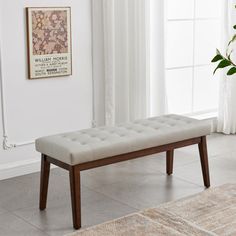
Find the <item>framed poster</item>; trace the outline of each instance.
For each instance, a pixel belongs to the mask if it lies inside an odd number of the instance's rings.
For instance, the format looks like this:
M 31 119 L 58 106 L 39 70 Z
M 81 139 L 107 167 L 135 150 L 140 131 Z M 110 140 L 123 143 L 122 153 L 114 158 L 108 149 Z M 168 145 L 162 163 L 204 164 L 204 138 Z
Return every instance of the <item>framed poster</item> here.
M 54 77 L 72 75 L 72 63 L 71 40 L 71 11 L 70 7 L 38 7 L 40 8 L 32 7 L 26 8 L 27 22 L 28 53 L 28 69 L 29 79 L 33 79 Z

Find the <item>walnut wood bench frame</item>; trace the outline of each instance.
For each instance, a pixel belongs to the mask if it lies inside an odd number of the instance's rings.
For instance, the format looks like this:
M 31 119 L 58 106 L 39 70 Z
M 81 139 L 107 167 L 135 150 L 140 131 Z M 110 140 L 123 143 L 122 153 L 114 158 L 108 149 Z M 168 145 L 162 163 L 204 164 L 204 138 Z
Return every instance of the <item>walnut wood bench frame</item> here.
M 80 164 L 73 166 L 60 161 L 43 154 L 42 153 L 41 164 L 40 191 L 40 201 L 39 206 L 40 210 L 44 210 L 46 208 L 48 187 L 50 168 L 51 163 L 57 166 L 69 171 L 70 180 L 71 198 L 72 209 L 73 223 L 75 229 L 81 228 L 81 212 L 80 173 L 81 171 L 103 166 L 124 161 L 133 159 L 138 158 L 149 155 L 162 152 L 166 152 L 166 171 L 169 176 L 173 173 L 173 165 L 174 149 L 175 149 L 191 145 L 198 144 L 203 178 L 205 187 L 210 187 L 210 183 L 207 148 L 206 136 L 201 136 L 203 137 L 194 138 L 182 141 L 164 145 L 150 148 L 142 150 L 105 158 Z

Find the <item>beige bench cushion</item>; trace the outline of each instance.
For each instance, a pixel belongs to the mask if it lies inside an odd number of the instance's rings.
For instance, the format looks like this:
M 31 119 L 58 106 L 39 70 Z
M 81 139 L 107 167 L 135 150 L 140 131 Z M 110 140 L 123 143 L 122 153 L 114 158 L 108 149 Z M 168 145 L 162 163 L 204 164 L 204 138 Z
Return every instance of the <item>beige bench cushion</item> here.
M 164 115 L 166 116 L 155 117 L 147 119 L 139 120 L 133 122 L 120 124 L 115 126 L 107 126 L 89 129 L 73 132 L 61 134 L 40 138 L 36 140 L 36 150 L 44 154 L 71 165 L 75 165 L 108 157 L 140 150 L 171 143 L 185 140 L 210 134 L 211 126 L 209 122 L 197 120 L 177 115 Z

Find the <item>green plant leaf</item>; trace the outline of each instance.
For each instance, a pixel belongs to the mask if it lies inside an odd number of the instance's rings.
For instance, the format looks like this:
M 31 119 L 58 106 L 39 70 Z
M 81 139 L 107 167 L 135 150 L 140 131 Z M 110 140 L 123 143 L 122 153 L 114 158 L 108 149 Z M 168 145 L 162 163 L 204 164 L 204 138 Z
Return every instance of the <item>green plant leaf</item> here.
M 229 42 L 228 45 L 228 46 L 236 40 L 236 33 Z
M 230 66 L 232 64 L 229 60 L 225 59 L 223 59 L 219 64 L 215 70 L 214 70 L 213 74 L 215 74 L 216 71 L 220 68 L 224 68 Z
M 236 29 L 236 25 L 234 25 L 233 28 Z
M 236 73 L 236 67 L 232 67 L 227 73 L 227 75 L 232 75 Z
M 219 54 L 217 54 L 212 60 L 211 62 L 216 62 L 223 59 L 223 56 Z

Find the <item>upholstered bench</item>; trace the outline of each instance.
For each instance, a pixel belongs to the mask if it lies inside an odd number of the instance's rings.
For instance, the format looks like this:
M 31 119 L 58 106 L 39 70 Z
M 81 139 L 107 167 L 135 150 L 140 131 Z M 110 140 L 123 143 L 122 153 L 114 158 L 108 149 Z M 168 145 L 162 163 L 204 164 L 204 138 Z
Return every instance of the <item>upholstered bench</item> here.
M 42 153 L 41 166 L 40 201 L 40 210 L 44 210 L 46 207 L 48 184 L 50 167 L 50 163 L 54 164 L 69 171 L 71 191 L 72 211 L 74 228 L 78 230 L 81 226 L 81 208 L 80 185 L 80 171 L 128 160 L 152 154 L 166 151 L 166 170 L 168 175 L 171 175 L 173 170 L 173 159 L 174 149 L 194 144 L 198 144 L 202 169 L 204 183 L 205 187 L 209 187 L 210 183 L 207 152 L 206 135 L 210 134 L 211 126 L 208 122 L 185 117 L 177 115 L 167 115 L 163 116 L 150 118 L 127 123 L 119 124 L 115 126 L 107 126 L 89 129 L 40 138 L 36 140 L 36 150 Z

